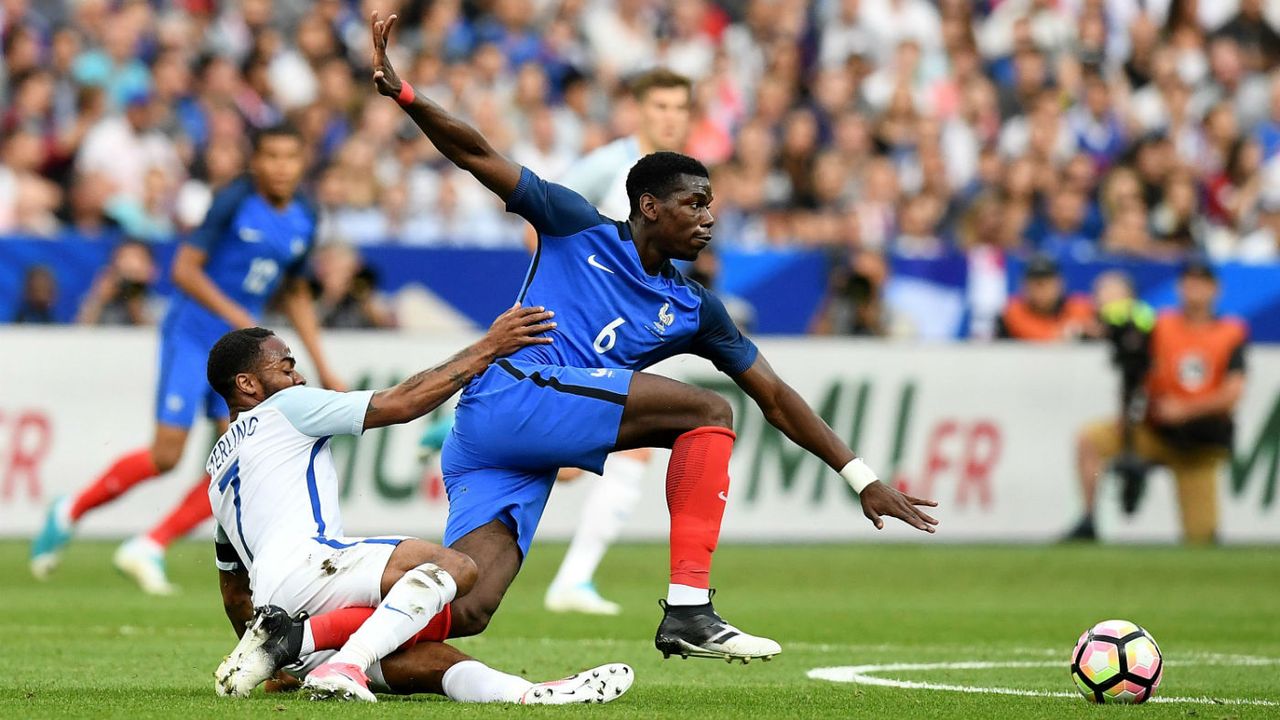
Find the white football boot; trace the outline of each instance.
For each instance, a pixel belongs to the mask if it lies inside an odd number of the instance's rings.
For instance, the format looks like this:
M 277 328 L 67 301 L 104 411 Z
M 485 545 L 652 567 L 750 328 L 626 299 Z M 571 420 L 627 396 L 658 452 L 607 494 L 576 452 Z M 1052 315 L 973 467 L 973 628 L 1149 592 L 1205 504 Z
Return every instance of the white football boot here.
M 145 536 L 138 536 L 130 539 L 121 545 L 114 554 L 113 563 L 119 571 L 136 582 L 144 592 L 151 595 L 162 596 L 175 595 L 179 589 L 168 581 L 164 559 L 164 549 Z
M 346 663 L 326 663 L 309 672 L 301 688 L 308 692 L 311 700 L 325 700 L 334 699 L 348 701 L 377 702 L 376 696 L 368 689 L 368 677 L 358 666 Z
M 580 585 L 565 587 L 552 585 L 545 594 L 544 603 L 547 610 L 557 613 L 580 613 L 605 616 L 615 616 L 621 613 L 621 606 L 600 596 L 593 584 L 585 583 Z
M 610 702 L 624 694 L 634 682 L 634 671 L 628 665 L 620 663 L 609 663 L 560 680 L 538 683 L 525 692 L 519 702 L 528 705 L 556 705 Z

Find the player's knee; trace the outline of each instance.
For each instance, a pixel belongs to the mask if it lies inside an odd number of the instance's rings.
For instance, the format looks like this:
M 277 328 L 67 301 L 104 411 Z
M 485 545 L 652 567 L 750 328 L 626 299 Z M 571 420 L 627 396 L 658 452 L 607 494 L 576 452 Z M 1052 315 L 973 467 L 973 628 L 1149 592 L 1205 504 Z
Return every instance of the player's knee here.
M 478 578 L 478 569 L 476 564 L 469 555 L 450 549 L 446 549 L 438 564 L 452 577 L 457 587 L 456 597 L 461 597 L 470 592 Z
M 731 404 L 721 396 L 711 391 L 704 391 L 702 399 L 701 417 L 700 427 L 721 427 L 729 429 L 733 429 L 733 413 Z
M 478 635 L 484 632 L 491 620 L 496 609 L 488 604 L 480 602 L 465 602 L 452 605 L 452 622 L 450 636 L 454 638 Z

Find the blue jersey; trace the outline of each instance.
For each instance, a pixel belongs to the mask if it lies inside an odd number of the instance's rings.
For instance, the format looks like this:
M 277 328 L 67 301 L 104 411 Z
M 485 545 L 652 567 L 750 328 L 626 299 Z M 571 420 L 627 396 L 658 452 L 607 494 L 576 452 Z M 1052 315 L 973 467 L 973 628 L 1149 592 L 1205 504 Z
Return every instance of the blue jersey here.
M 525 305 L 544 306 L 556 313 L 557 329 L 550 333 L 555 343 L 525 347 L 511 356 L 510 360 L 570 367 L 643 369 L 672 356 L 690 353 L 709 359 L 718 369 L 733 377 L 747 370 L 757 358 L 757 347 L 743 335 L 729 317 L 722 303 L 701 285 L 684 277 L 669 261 L 653 276 L 643 268 L 626 222 L 616 222 L 600 214 L 588 201 L 568 188 L 544 180 L 525 168 L 506 209 L 524 217 L 538 231 L 539 245 L 518 299 Z
M 266 304 L 285 276 L 300 272 L 314 243 L 317 222 L 314 209 L 297 197 L 283 209 L 277 209 L 255 191 L 249 178 L 240 178 L 217 193 L 203 224 L 184 241 L 205 251 L 208 258 L 203 270 L 225 295 L 255 317 L 260 317 Z M 206 340 L 210 345 L 231 328 L 224 320 L 180 291 L 176 292 L 163 329 L 165 333 L 182 332 Z

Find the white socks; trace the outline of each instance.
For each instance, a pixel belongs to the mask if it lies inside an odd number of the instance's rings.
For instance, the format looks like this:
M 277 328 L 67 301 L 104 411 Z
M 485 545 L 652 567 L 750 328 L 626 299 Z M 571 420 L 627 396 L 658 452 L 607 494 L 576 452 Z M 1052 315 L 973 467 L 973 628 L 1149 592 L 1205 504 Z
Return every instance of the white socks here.
M 454 599 L 457 590 L 456 583 L 450 575 L 432 563 L 425 563 L 405 573 L 393 586 L 373 613 L 328 662 L 354 664 L 366 670 L 380 659 L 394 651 L 424 628 L 432 618 Z
M 710 593 L 709 589 L 679 584 L 669 584 L 667 599 L 667 604 L 673 606 L 680 606 L 703 605 L 710 602 Z
M 443 675 L 442 682 L 444 694 L 453 701 L 475 703 L 490 703 L 497 702 L 518 703 L 523 696 L 534 684 L 525 679 L 493 669 L 476 660 L 467 660 L 451 666 Z
M 648 463 L 620 454 L 613 454 L 607 459 L 602 476 L 596 479 L 583 508 L 579 524 L 565 557 L 551 586 L 566 588 L 589 584 L 608 547 L 618 538 L 624 526 L 629 519 L 641 495 L 641 485 Z

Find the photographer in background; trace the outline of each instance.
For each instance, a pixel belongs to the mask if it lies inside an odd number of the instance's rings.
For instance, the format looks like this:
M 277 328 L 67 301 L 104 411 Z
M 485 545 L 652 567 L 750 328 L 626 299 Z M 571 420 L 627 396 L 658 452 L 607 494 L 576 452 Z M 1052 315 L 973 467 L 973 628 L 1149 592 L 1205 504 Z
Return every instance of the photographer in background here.
M 1220 287 L 1211 264 L 1195 259 L 1184 267 L 1179 284 L 1180 308 L 1160 314 L 1148 339 L 1149 367 L 1144 370 L 1145 411 L 1132 429 L 1132 456 L 1147 463 L 1167 467 L 1175 478 L 1185 541 L 1198 544 L 1213 543 L 1217 530 L 1217 476 L 1230 457 L 1234 432 L 1233 413 L 1244 389 L 1247 330 L 1240 320 L 1217 317 L 1214 310 Z M 1078 439 L 1078 475 L 1085 508 L 1084 516 L 1067 538 L 1073 540 L 1096 540 L 1093 515 L 1099 478 L 1110 462 L 1124 452 L 1124 421 L 1110 418 L 1085 426 Z M 1137 473 L 1131 465 L 1120 469 L 1130 483 Z
M 125 240 L 116 247 L 109 262 L 97 276 L 79 310 L 76 320 L 79 324 L 94 325 L 137 326 L 152 325 L 157 314 L 155 310 L 156 299 L 152 291 L 156 270 L 151 248 L 138 240 Z
M 1031 258 L 1026 267 L 1022 293 L 1010 300 L 1004 312 L 997 321 L 997 338 L 1037 342 L 1057 342 L 1080 339 L 1094 323 L 1094 310 L 1092 304 L 1086 296 L 1068 296 L 1058 266 L 1051 258 L 1042 255 Z

